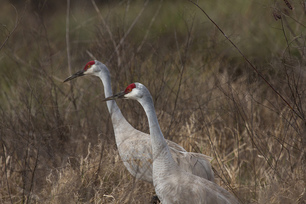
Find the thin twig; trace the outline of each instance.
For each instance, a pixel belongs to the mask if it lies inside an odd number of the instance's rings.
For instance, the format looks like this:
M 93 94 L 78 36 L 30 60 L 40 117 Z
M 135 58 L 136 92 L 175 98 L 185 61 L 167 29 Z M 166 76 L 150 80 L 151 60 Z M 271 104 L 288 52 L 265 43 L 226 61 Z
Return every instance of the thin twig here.
M 158 8 L 155 13 L 151 20 L 151 21 L 146 32 L 144 37 L 142 41 L 138 47 L 136 51 L 137 54 L 141 49 L 148 36 L 150 29 L 152 26 L 157 16 L 158 15 L 162 5 L 163 0 L 161 0 L 159 4 Z
M 119 43 L 116 48 L 116 49 L 120 49 L 119 48 L 123 43 L 125 39 L 129 34 L 134 26 L 135 26 L 136 22 L 140 19 L 140 17 L 145 9 L 149 1 L 150 0 L 147 0 L 144 4 L 144 5 L 141 10 L 138 14 L 136 18 L 135 18 L 133 22 L 125 33 L 123 37 L 121 38 Z
M 67 0 L 67 4 L 66 17 L 66 45 L 68 66 L 68 70 L 70 75 L 72 74 L 71 68 L 70 51 L 70 45 L 69 40 L 70 42 L 69 33 L 69 29 L 70 17 L 69 19 L 70 13 L 70 0 Z
M 120 39 L 119 43 L 116 47 L 115 50 L 118 51 L 120 47 L 123 43 L 125 39 L 129 34 L 134 26 L 135 26 L 137 22 L 140 18 L 147 5 L 149 1 L 150 0 L 147 0 L 144 4 L 144 5 L 141 10 L 136 17 L 128 29 L 125 33 L 123 37 Z M 119 66 L 121 65 L 121 61 L 118 65 Z M 111 55 L 109 60 L 113 57 Z
M 121 63 L 121 61 L 119 51 L 117 48 L 116 50 L 117 46 L 115 40 L 113 39 L 113 35 L 109 27 L 106 23 L 100 11 L 95 2 L 95 0 L 93 0 L 91 1 L 99 17 L 106 29 L 109 35 L 114 47 L 115 51 L 115 52 L 117 55 L 118 63 L 117 61 L 118 65 L 118 68 Z
M 181 65 L 181 69 L 179 69 L 180 72 L 178 88 L 176 94 L 174 105 L 174 107 L 171 114 L 171 119 L 170 124 L 168 128 L 166 136 L 167 135 L 169 135 L 170 131 L 174 121 L 174 114 L 176 110 L 178 100 L 180 91 L 181 90 L 183 75 L 184 73 L 187 56 L 188 50 L 189 52 L 189 48 L 191 41 L 191 32 L 193 28 L 195 16 L 194 15 L 191 26 L 189 30 L 187 23 L 186 25 L 188 30 L 188 35 L 186 41 L 186 46 L 185 44 L 183 56 L 181 56 L 178 43 L 176 31 L 174 34 L 176 40 L 176 44 L 180 61 Z
M 69 75 L 73 74 L 72 73 L 71 67 L 71 63 L 70 42 L 70 34 L 69 30 L 70 20 L 70 0 L 67 0 L 66 20 L 66 44 L 67 56 L 67 60 Z M 77 107 L 74 95 L 73 86 L 70 86 L 71 100 L 75 109 L 76 111 L 77 109 Z
M 37 153 L 36 155 L 34 167 L 32 172 L 31 183 L 30 181 L 29 196 L 27 202 L 30 203 L 31 203 L 31 197 L 33 196 L 31 196 L 34 184 L 35 173 L 38 165 L 38 161 L 39 153 L 40 146 L 38 145 Z
M 305 122 L 306 122 L 306 119 L 299 115 L 296 111 L 289 103 L 267 80 L 257 69 L 248 59 L 240 50 L 233 42 L 223 31 L 210 17 L 199 5 L 191 0 L 187 0 L 190 2 L 200 9 L 205 15 L 216 27 L 224 36 L 234 47 L 244 59 L 253 69 L 264 81 L 283 101 L 297 116 Z
M 4 158 L 4 162 L 5 174 L 6 181 L 8 190 L 8 195 L 10 199 L 10 202 L 13 204 L 12 198 L 11 195 L 10 188 L 7 175 L 7 165 L 6 163 L 7 159 L 6 155 L 6 151 L 3 140 L 2 142 L 2 146 Z
M 18 16 L 18 12 L 15 6 L 12 5 L 12 6 L 14 9 L 16 13 L 16 18 L 14 27 L 11 32 L 9 32 L 6 38 L 0 47 L 0 50 L 3 48 L 9 39 L 15 31 L 20 23 L 21 19 L 22 19 L 26 9 L 26 5 L 25 7 L 22 15 L 19 19 Z

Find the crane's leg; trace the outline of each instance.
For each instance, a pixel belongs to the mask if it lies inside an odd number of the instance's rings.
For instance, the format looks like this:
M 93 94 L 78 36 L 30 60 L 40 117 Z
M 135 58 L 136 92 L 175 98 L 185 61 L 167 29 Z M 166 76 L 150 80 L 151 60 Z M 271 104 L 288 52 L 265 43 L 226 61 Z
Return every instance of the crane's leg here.
M 160 202 L 160 201 L 157 195 L 154 195 L 153 197 L 152 195 L 151 204 L 159 204 Z

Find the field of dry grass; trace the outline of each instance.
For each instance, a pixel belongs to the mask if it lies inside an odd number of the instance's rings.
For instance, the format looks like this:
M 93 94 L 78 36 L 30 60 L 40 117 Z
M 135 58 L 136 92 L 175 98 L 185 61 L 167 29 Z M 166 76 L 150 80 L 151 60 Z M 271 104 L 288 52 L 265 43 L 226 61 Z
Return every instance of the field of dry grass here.
M 154 192 L 152 185 L 134 179 L 125 168 L 118 154 L 113 131 L 106 104 L 101 101 L 104 97 L 102 84 L 98 78 L 86 76 L 74 80 L 70 83 L 63 83 L 64 79 L 82 68 L 90 60 L 97 59 L 106 64 L 110 70 L 114 92 L 124 89 L 128 84 L 138 81 L 146 85 L 152 94 L 160 124 L 165 137 L 176 142 L 189 151 L 198 152 L 211 156 L 217 183 L 237 196 L 242 203 L 305 203 L 306 197 L 305 189 L 306 101 L 306 1 L 246 1 L 242 0 L 226 1 L 198 1 L 199 5 L 217 24 L 248 59 L 258 72 L 254 70 L 200 9 L 188 1 L 69 1 L 9 1 L 5 0 L 0 7 L 0 160 L 0 203 L 149 203 Z M 147 119 L 140 105 L 134 101 L 117 101 L 123 113 L 133 127 L 148 133 Z

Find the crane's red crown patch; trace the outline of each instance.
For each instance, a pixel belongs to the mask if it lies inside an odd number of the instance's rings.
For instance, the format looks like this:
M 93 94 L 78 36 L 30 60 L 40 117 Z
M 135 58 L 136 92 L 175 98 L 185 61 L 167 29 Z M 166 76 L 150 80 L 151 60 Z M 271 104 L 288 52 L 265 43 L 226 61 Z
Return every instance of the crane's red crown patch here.
M 130 93 L 135 87 L 136 89 L 136 87 L 135 83 L 133 83 L 128 86 L 127 87 L 125 90 L 125 93 Z
M 88 70 L 94 63 L 95 65 L 95 61 L 90 61 L 85 65 L 84 70 L 84 71 Z

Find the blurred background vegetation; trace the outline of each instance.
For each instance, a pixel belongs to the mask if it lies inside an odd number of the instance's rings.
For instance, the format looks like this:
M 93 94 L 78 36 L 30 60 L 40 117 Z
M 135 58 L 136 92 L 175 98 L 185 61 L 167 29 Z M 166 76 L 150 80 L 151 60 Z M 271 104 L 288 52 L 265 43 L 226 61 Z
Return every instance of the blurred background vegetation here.
M 305 110 L 306 102 L 306 14 L 306 2 L 301 0 L 246 1 L 242 0 L 210 0 L 197 2 L 285 100 L 286 104 L 246 61 L 233 46 L 197 7 L 188 1 L 95 1 L 5 0 L 0 3 L 0 145 L 0 203 L 148 203 L 154 193 L 153 186 L 144 182 L 135 182 L 124 167 L 118 155 L 111 123 L 105 103 L 100 101 L 105 97 L 100 80 L 94 77 L 81 77 L 69 83 L 62 83 L 65 78 L 82 69 L 88 61 L 96 59 L 106 64 L 111 71 L 113 92 L 124 89 L 128 84 L 138 81 L 146 85 L 152 94 L 162 130 L 166 138 L 175 141 L 189 151 L 198 152 L 214 157 L 212 164 L 219 184 L 237 196 L 242 203 L 305 203 L 305 156 L 306 134 Z M 134 101 L 117 101 L 127 120 L 136 128 L 148 133 L 147 119 L 139 104 Z

